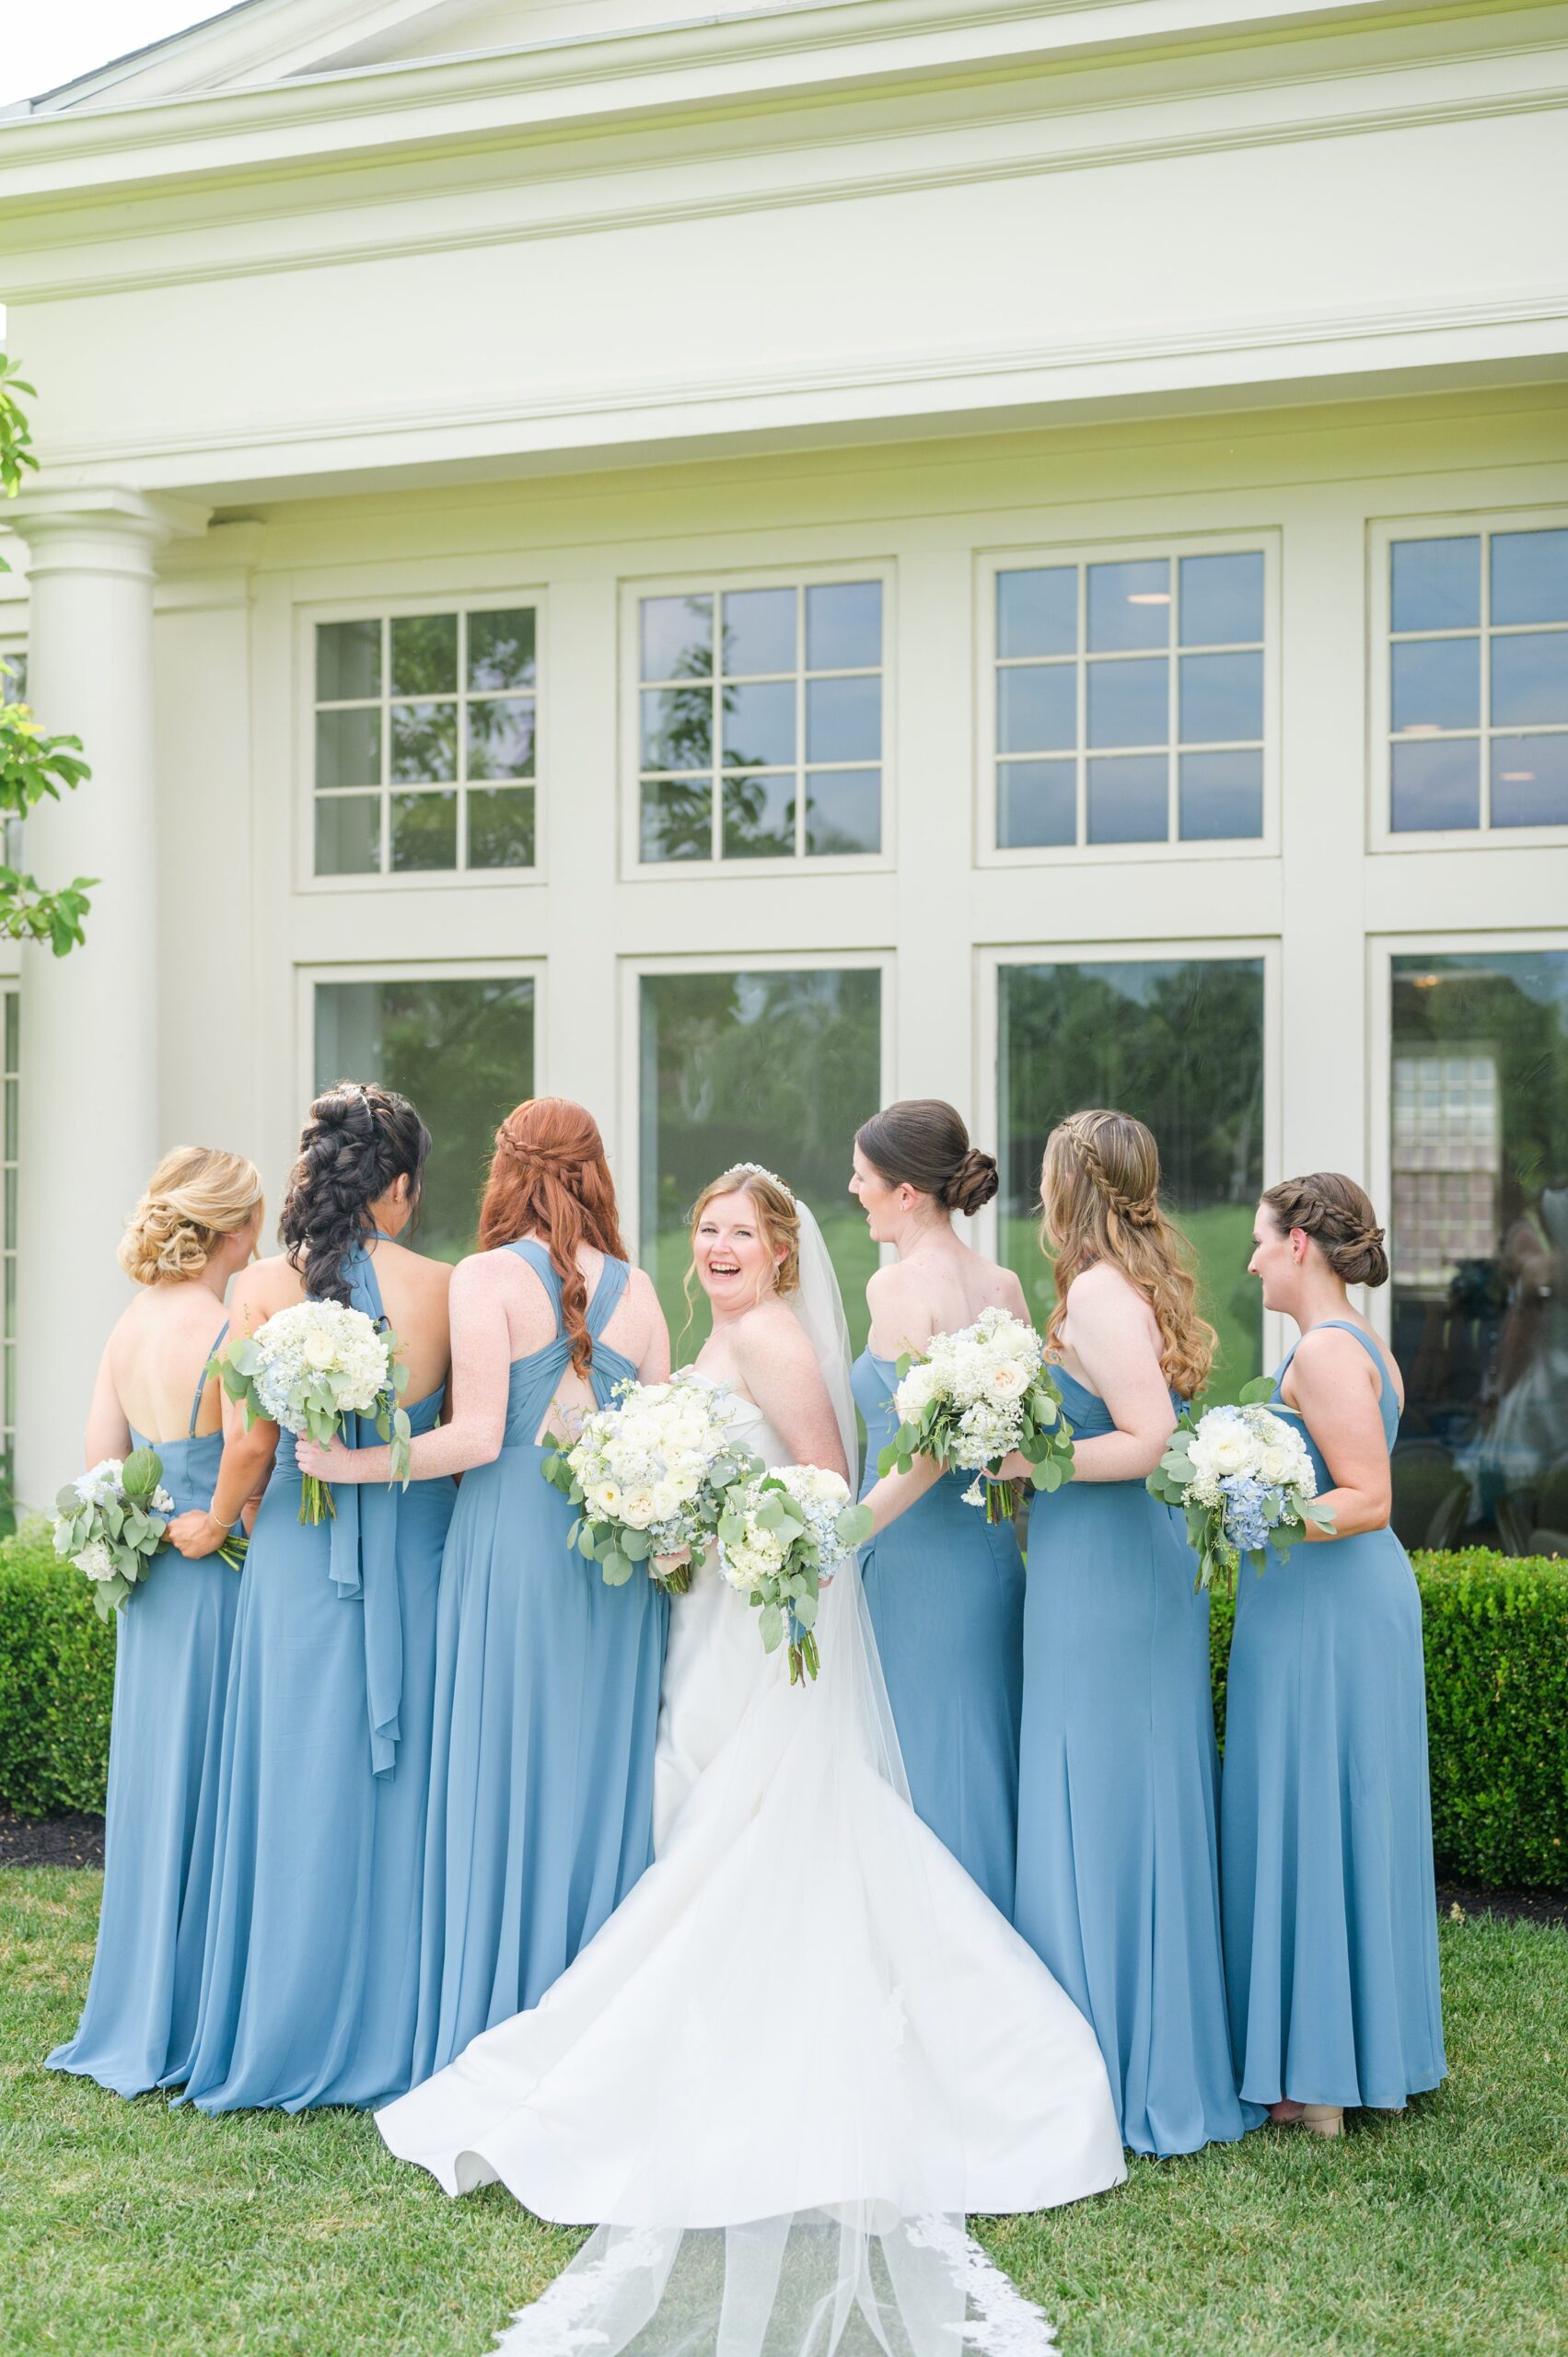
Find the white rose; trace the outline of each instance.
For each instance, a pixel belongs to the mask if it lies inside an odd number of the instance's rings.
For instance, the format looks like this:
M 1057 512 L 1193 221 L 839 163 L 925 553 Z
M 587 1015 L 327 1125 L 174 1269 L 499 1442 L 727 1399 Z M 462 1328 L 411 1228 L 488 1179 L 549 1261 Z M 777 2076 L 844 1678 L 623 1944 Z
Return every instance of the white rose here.
M 1283 1447 L 1275 1446 L 1265 1446 L 1259 1457 L 1258 1469 L 1260 1478 L 1271 1486 L 1283 1486 L 1292 1480 L 1295 1469 L 1291 1453 Z
M 633 1528 L 645 1529 L 658 1518 L 655 1504 L 654 1494 L 650 1488 L 639 1487 L 625 1493 L 620 1508 L 620 1518 Z
M 318 1370 L 326 1370 L 333 1364 L 336 1354 L 333 1337 L 330 1333 L 318 1329 L 308 1333 L 304 1339 L 302 1354 L 307 1365 Z
M 1246 1470 L 1251 1460 L 1254 1446 L 1245 1431 L 1226 1431 L 1216 1436 L 1209 1450 L 1209 1459 L 1214 1472 L 1221 1478 Z

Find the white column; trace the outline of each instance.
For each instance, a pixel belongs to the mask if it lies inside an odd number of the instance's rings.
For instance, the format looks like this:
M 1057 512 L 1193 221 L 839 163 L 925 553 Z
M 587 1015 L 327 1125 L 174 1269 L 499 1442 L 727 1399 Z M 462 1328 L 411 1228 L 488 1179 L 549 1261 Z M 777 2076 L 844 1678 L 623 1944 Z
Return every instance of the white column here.
M 97 1356 L 128 1290 L 114 1259 L 120 1230 L 161 1148 L 157 1124 L 158 1052 L 178 1052 L 178 1038 L 160 1038 L 152 638 L 155 552 L 172 533 L 203 528 L 206 511 L 121 487 L 33 489 L 14 503 L 8 517 L 29 547 L 29 700 L 47 731 L 79 736 L 94 774 L 74 793 L 41 806 L 27 820 L 26 865 L 50 889 L 81 874 L 97 877 L 85 946 L 57 960 L 45 946 L 29 945 L 22 960 L 17 1490 L 22 1502 L 43 1505 L 77 1464 Z M 200 928 L 192 931 L 192 953 L 201 955 Z

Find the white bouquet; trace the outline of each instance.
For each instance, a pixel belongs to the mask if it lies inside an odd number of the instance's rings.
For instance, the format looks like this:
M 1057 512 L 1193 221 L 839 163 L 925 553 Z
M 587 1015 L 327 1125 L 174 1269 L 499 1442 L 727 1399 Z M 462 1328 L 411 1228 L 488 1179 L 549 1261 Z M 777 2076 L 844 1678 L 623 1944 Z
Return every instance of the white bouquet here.
M 1153 1497 L 1185 1513 L 1189 1539 L 1200 1558 L 1196 1585 L 1232 1585 L 1244 1552 L 1260 1574 L 1271 1543 L 1282 1557 L 1312 1523 L 1331 1536 L 1334 1528 L 1332 1511 L 1318 1501 L 1315 1469 L 1301 1432 L 1248 1392 L 1272 1394 L 1272 1385 L 1264 1378 L 1243 1393 L 1243 1404 L 1216 1406 L 1194 1420 L 1191 1411 L 1181 1416 L 1159 1467 L 1146 1480 Z
M 965 1329 L 934 1337 L 925 1353 L 901 1357 L 894 1402 L 900 1422 L 893 1441 L 878 1455 L 878 1472 L 908 1471 L 916 1455 L 931 1457 L 945 1468 L 981 1472 L 1017 1450 L 1029 1459 L 1036 1486 L 1051 1492 L 1071 1477 L 1073 1433 L 1063 1415 L 1060 1392 L 1045 1362 L 1045 1344 L 1035 1329 L 1002 1308 L 991 1307 Z M 964 1493 L 966 1503 L 984 1505 L 989 1522 L 1009 1520 L 1017 1504 L 1016 1483 L 977 1480 Z
M 788 1466 L 759 1473 L 730 1494 L 718 1523 L 719 1570 L 730 1585 L 761 1611 L 761 1635 L 765 1651 L 774 1652 L 788 1636 L 791 1684 L 818 1676 L 819 1659 L 814 1632 L 820 1585 L 872 1532 L 871 1510 L 852 1502 L 849 1487 L 838 1473 L 812 1466 Z
M 248 1425 L 259 1420 L 271 1420 L 294 1434 L 329 1445 L 351 1413 L 369 1417 L 391 1453 L 392 1480 L 407 1485 L 410 1476 L 410 1420 L 398 1402 L 408 1379 L 407 1368 L 398 1360 L 396 1337 L 385 1321 L 373 1321 L 365 1312 L 330 1301 L 307 1300 L 270 1317 L 252 1335 L 235 1338 L 215 1362 L 226 1393 L 244 1406 Z M 315 1476 L 303 1478 L 299 1520 L 316 1524 L 335 1513 L 330 1486 Z
M 71 1562 L 93 1584 L 96 1609 L 106 1621 L 145 1578 L 164 1541 L 175 1502 L 162 1485 L 162 1461 L 155 1450 L 142 1447 L 123 1460 L 106 1458 L 58 1492 L 52 1539 L 56 1553 Z M 227 1562 L 238 1569 L 245 1550 L 244 1538 L 231 1536 L 216 1551 Z
M 761 1471 L 761 1460 L 738 1446 L 729 1427 L 735 1403 L 731 1389 L 687 1372 L 660 1384 L 624 1383 L 617 1387 L 615 1404 L 585 1416 L 574 1442 L 548 1452 L 540 1464 L 544 1476 L 580 1509 L 567 1542 L 598 1565 L 607 1585 L 623 1585 L 639 1562 L 670 1593 L 689 1589 L 693 1568 L 701 1568 L 730 1490 Z M 689 1550 L 691 1562 L 660 1573 L 654 1559 Z

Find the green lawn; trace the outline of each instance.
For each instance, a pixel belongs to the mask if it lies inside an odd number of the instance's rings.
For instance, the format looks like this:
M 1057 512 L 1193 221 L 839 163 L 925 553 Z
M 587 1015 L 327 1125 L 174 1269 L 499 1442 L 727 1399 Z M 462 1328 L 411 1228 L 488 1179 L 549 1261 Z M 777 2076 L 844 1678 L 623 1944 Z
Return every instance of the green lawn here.
M 208 2120 L 147 2097 L 133 2106 L 42 2071 L 38 2058 L 72 2026 L 90 1961 L 99 1877 L 59 1869 L 0 1872 L 0 2346 L 8 2357 L 482 2357 L 511 2308 L 543 2286 L 575 2238 L 530 2221 L 496 2188 L 452 2204 L 423 2176 L 390 2161 L 367 2119 L 345 2113 Z M 985 2223 L 983 2239 L 1057 2323 L 1063 2357 L 1281 2357 L 1281 2351 L 1396 2352 L 1401 2357 L 1534 2357 L 1567 2348 L 1568 1933 L 1479 1918 L 1442 1927 L 1452 2082 L 1405 2117 L 1361 2127 L 1338 2147 L 1272 2131 L 1186 2162 L 1136 2165 L 1126 2189 L 1073 2211 Z

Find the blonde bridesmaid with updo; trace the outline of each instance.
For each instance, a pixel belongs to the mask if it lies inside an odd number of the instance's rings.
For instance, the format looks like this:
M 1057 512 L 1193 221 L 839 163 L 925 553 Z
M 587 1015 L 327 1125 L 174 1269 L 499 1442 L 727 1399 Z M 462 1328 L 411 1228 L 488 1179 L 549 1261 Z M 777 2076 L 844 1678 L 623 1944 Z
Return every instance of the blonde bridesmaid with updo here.
M 84 2076 L 126 2097 L 183 2079 L 191 2053 L 209 1905 L 224 1704 L 240 1585 L 237 1572 L 216 1555 L 192 1562 L 167 1546 L 119 1612 L 106 1819 L 105 1872 L 98 1947 L 85 2010 L 75 2037 L 47 2058 L 50 2067 Z M 263 1212 L 261 1177 L 247 1158 L 204 1147 L 178 1147 L 161 1161 L 124 1232 L 119 1261 L 141 1289 L 110 1332 L 99 1372 L 86 1433 L 86 1463 L 155 1448 L 177 1514 L 209 1509 L 222 1454 L 220 1399 L 207 1365 L 226 1330 L 222 1305 L 231 1278 L 252 1258 Z

